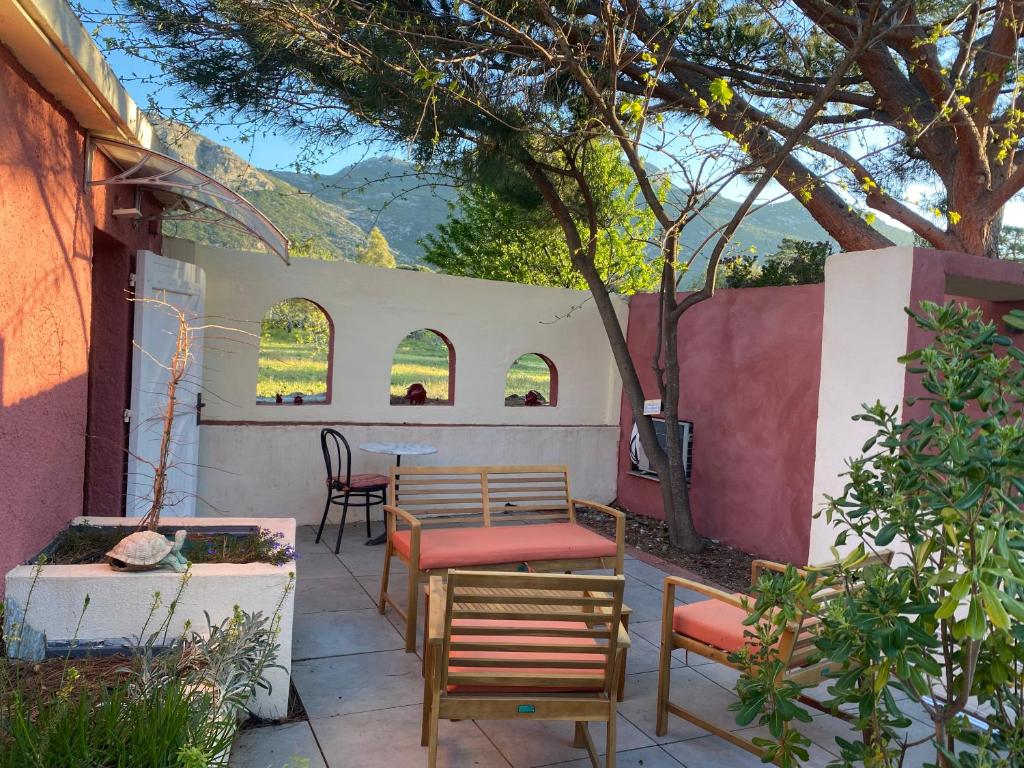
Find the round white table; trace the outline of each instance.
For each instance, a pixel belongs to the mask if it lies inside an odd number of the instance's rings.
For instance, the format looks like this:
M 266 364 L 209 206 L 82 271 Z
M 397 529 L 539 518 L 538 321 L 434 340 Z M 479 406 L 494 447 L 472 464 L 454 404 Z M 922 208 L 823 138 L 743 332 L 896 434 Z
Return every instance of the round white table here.
M 428 455 L 437 453 L 437 447 L 427 444 L 396 442 L 371 442 L 358 445 L 360 450 L 371 453 L 391 455 L 396 456 L 396 466 L 401 466 L 402 455 Z M 386 529 L 385 532 L 367 541 L 366 545 L 377 545 L 385 543 L 387 539 Z
M 358 445 L 359 449 L 370 453 L 394 455 L 397 457 L 396 465 L 401 466 L 401 459 L 403 455 L 427 455 L 437 453 L 437 448 L 428 444 L 393 442 L 371 442 Z

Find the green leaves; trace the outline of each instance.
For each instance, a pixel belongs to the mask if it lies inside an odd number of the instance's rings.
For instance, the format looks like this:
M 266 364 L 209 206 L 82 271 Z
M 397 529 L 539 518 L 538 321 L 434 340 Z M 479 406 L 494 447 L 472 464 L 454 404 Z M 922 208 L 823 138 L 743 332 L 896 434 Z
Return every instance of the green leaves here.
M 880 547 L 884 547 L 890 544 L 895 538 L 900 528 L 899 522 L 891 522 L 884 525 L 878 532 L 875 537 L 875 544 Z
M 981 596 L 985 611 L 990 621 L 997 629 L 1006 630 L 1010 630 L 1010 619 L 1008 613 L 1003 605 L 998 592 L 990 585 L 984 582 L 980 582 L 979 585 L 981 592 Z M 979 636 L 975 639 L 981 639 Z
M 572 264 L 564 232 L 528 179 L 523 178 L 521 170 L 502 157 L 477 159 L 473 173 L 477 181 L 463 188 L 448 220 L 432 234 L 419 241 L 427 263 L 448 274 L 537 285 L 587 289 L 586 281 Z M 596 206 L 599 222 L 594 262 L 601 277 L 615 292 L 627 294 L 650 289 L 657 282 L 657 265 L 651 262 L 644 250 L 654 231 L 654 215 L 642 205 L 633 174 L 615 143 L 595 140 L 585 147 L 574 160 L 586 178 Z M 546 164 L 564 168 L 568 160 L 559 150 L 541 154 Z M 571 183 L 561 190 L 574 207 L 584 207 L 573 191 Z M 575 223 L 584 243 L 589 239 L 588 226 L 582 214 Z
M 984 765 L 1001 738 L 1003 754 L 1024 740 L 1017 725 L 1024 710 L 1024 693 L 1016 684 L 1024 673 L 1024 389 L 1023 353 L 977 311 L 954 303 L 942 305 L 923 303 L 919 312 L 907 311 L 918 326 L 934 336 L 931 344 L 901 358 L 925 394 L 907 405 L 906 416 L 895 406 L 867 405 L 856 419 L 875 428 L 858 457 L 850 459 L 843 495 L 828 500 L 825 516 L 837 529 L 837 565 L 815 588 L 830 587 L 843 593 L 816 614 L 821 629 L 815 643 L 818 654 L 828 662 L 830 705 L 856 712 L 854 728 L 867 734 L 865 742 L 836 739 L 843 765 L 864 764 L 889 768 L 900 763 L 902 739 L 911 719 L 891 691 L 904 691 L 913 702 L 929 698 L 940 744 L 969 742 Z M 946 679 L 990 707 L 989 734 L 983 740 L 960 727 L 961 710 L 945 689 Z M 789 725 L 775 741 L 778 755 L 786 755 L 785 737 L 799 719 L 784 706 L 779 708 L 767 694 L 764 711 Z M 910 551 L 897 555 L 890 564 L 870 565 L 870 553 L 905 540 Z M 786 604 L 776 588 L 759 585 L 758 599 Z M 1024 329 L 1024 311 L 1007 317 L 1007 325 Z M 850 550 L 840 559 L 839 546 Z
M 1003 316 L 1004 323 L 1010 327 L 1019 330 L 1024 330 L 1024 311 L 1017 309 L 1013 309 L 1008 314 Z
M 639 99 L 625 99 L 619 103 L 619 115 L 629 121 L 638 121 L 642 119 L 645 113 L 643 101 Z
M 718 78 L 711 81 L 709 85 L 709 92 L 713 101 L 723 106 L 728 106 L 733 99 L 734 94 L 728 82 L 725 78 Z

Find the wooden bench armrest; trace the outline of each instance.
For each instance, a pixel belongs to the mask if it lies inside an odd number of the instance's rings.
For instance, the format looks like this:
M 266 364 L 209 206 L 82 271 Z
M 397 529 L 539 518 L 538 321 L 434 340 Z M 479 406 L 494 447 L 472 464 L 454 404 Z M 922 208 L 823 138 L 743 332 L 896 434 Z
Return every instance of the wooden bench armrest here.
M 611 507 L 591 500 L 573 498 L 569 501 L 573 509 L 577 504 L 610 516 L 615 520 L 615 540 L 617 548 L 616 561 L 616 574 L 623 574 L 624 558 L 625 516 L 622 512 Z
M 574 498 L 570 500 L 573 505 L 580 505 L 608 515 L 614 518 L 617 523 L 617 530 L 619 521 L 624 522 L 625 517 L 624 513 L 607 505 L 590 500 Z
M 743 597 L 688 579 L 676 576 L 667 576 L 664 581 L 666 594 L 671 590 L 673 597 L 673 603 L 666 603 L 674 610 L 674 591 L 675 587 L 685 588 L 716 600 L 740 608 L 744 608 Z
M 418 538 L 422 522 L 412 514 L 398 507 L 388 505 L 384 505 L 384 509 L 387 520 L 387 525 L 388 533 L 391 534 L 396 530 L 397 518 L 400 517 L 409 524 L 413 531 L 412 538 Z
M 750 583 L 752 588 L 757 583 L 763 571 L 772 571 L 778 573 L 783 573 L 788 566 L 787 564 L 761 559 L 754 559 L 751 564 L 751 576 Z M 802 573 L 802 570 L 798 568 L 798 572 Z
M 621 621 L 619 625 L 617 643 L 618 648 L 627 649 L 631 647 L 631 641 L 628 632 Z

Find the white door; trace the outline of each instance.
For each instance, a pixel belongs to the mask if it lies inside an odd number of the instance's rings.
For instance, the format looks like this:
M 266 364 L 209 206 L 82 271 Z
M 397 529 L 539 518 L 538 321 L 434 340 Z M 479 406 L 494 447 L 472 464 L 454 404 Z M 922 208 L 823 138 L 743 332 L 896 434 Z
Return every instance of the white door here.
M 134 333 L 126 511 L 127 516 L 144 516 L 152 506 L 154 467 L 158 461 L 168 398 L 167 386 L 170 376 L 168 368 L 176 349 L 179 323 L 177 315 L 165 303 L 184 312 L 192 325 L 201 324 L 204 310 L 205 277 L 202 269 L 194 265 L 160 256 L 147 250 L 137 254 L 134 317 Z M 192 335 L 191 362 L 177 390 L 166 483 L 165 503 L 160 514 L 168 516 L 194 516 L 196 512 L 199 437 L 197 401 L 202 385 L 202 340 L 200 330 Z

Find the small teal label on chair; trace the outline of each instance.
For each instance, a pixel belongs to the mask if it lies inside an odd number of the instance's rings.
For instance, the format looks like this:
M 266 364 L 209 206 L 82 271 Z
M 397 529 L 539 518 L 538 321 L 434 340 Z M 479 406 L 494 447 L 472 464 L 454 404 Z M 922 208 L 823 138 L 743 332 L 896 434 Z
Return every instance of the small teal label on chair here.
M 517 706 L 517 712 L 521 714 L 529 714 L 536 713 L 536 709 L 535 705 L 529 704 L 521 704 Z

